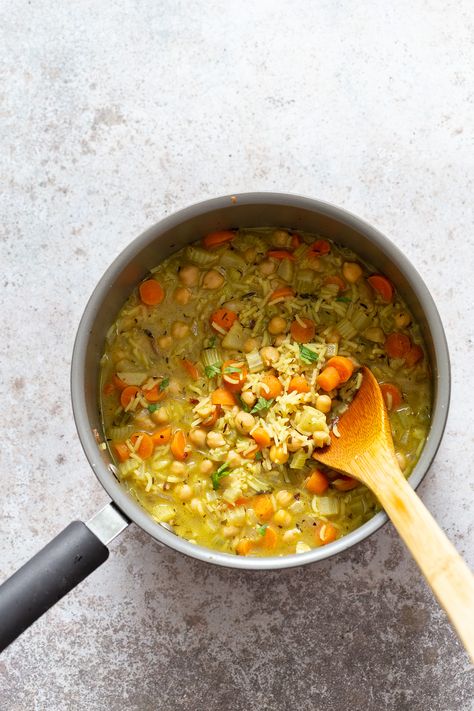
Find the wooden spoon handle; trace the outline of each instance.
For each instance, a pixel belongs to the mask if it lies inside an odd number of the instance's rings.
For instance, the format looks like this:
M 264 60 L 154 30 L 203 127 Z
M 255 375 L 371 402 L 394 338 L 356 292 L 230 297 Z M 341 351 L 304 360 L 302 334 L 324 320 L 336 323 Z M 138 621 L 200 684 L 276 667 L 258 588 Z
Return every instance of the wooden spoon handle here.
M 372 478 L 365 465 L 363 479 L 374 492 L 422 571 L 441 605 L 448 615 L 466 649 L 474 663 L 474 577 L 454 547 L 401 473 L 394 457 L 390 452 L 379 450 L 372 458 L 372 471 L 375 458 L 377 475 Z M 360 458 L 357 465 L 361 466 L 368 453 Z

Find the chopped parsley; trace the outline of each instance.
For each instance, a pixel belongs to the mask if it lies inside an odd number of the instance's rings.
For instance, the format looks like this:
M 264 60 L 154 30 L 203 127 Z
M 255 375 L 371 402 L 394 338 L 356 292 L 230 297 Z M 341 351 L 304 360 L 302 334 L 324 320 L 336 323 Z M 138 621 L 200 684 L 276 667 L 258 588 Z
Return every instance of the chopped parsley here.
M 224 369 L 223 373 L 227 374 L 236 373 L 242 373 L 242 368 L 240 367 L 232 366 L 228 366 Z
M 230 469 L 226 463 L 224 463 L 214 472 L 211 477 L 213 488 L 216 491 L 219 487 L 220 479 L 225 477 L 230 473 Z
M 212 365 L 205 366 L 205 373 L 208 378 L 212 378 L 221 373 L 221 366 L 218 364 L 214 364 Z
M 155 403 L 153 403 L 149 405 L 148 404 L 147 408 L 150 413 L 152 413 L 156 411 L 159 407 L 159 405 Z
M 248 413 L 250 412 L 250 408 L 242 399 L 240 395 L 238 395 L 238 400 L 241 407 L 243 411 Z
M 163 378 L 161 382 L 159 387 L 160 391 L 162 391 L 168 387 L 170 380 L 169 382 L 169 377 L 165 377 L 167 378 Z
M 351 303 L 352 300 L 351 299 L 347 297 L 342 296 L 335 299 L 336 302 Z
M 208 347 L 210 348 L 214 348 L 216 344 L 217 341 L 216 336 L 212 336 L 209 340 L 208 343 Z
M 258 461 L 259 461 L 263 459 L 263 455 L 261 451 L 258 451 L 255 455 L 255 460 Z
M 267 524 L 265 524 L 257 528 L 259 535 L 264 536 L 267 528 Z
M 274 400 L 274 398 L 272 398 L 268 400 L 262 397 L 259 397 L 256 403 L 250 412 L 253 413 L 262 412 L 260 411 L 266 410 L 273 404 Z
M 317 353 L 311 349 L 306 347 L 305 345 L 299 345 L 300 355 L 300 359 L 305 363 L 310 364 L 318 361 L 319 357 Z

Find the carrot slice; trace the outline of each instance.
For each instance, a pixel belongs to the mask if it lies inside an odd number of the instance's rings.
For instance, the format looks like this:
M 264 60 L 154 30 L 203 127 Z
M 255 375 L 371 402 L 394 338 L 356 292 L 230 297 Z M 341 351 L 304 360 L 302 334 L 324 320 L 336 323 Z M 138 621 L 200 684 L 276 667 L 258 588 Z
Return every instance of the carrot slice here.
M 237 404 L 234 396 L 232 392 L 225 388 L 218 388 L 211 394 L 211 400 L 212 404 L 224 406 L 231 407 Z
M 293 321 L 290 327 L 290 332 L 293 339 L 298 343 L 302 344 L 311 342 L 315 335 L 316 328 L 313 320 L 303 317 L 299 317 L 299 319 Z
M 323 283 L 326 285 L 335 285 L 338 287 L 339 291 L 343 291 L 345 290 L 347 285 L 343 279 L 337 275 L 332 275 L 325 278 Z
M 323 256 L 329 253 L 331 249 L 330 243 L 326 240 L 317 240 L 309 246 L 309 249 L 307 254 L 309 257 L 314 256 Z
M 295 256 L 289 252 L 285 250 L 271 250 L 267 252 L 267 256 L 279 260 L 285 260 L 295 261 Z
M 220 230 L 222 231 L 217 231 L 207 234 L 202 240 L 203 247 L 207 249 L 213 249 L 233 240 L 235 236 L 235 232 L 228 230 Z
M 312 472 L 309 478 L 305 483 L 305 487 L 310 493 L 318 495 L 322 495 L 329 487 L 329 483 L 327 478 L 325 474 L 317 469 L 312 471 Z
M 183 359 L 182 358 L 181 363 L 184 368 L 188 373 L 193 380 L 198 380 L 199 378 L 199 371 L 196 365 L 189 360 L 187 359 Z
M 283 387 L 279 379 L 275 376 L 271 374 L 267 374 L 262 378 L 261 385 L 264 386 L 260 388 L 260 396 L 267 400 L 278 397 L 283 391 Z
M 155 446 L 162 446 L 167 444 L 171 439 L 171 427 L 164 427 L 157 431 L 152 434 L 151 437 Z
M 164 398 L 166 394 L 164 390 L 160 390 L 160 389 L 157 383 L 153 387 L 147 390 L 142 390 L 146 400 L 151 403 L 159 402 Z
M 387 303 L 392 301 L 394 292 L 393 286 L 387 278 L 381 275 L 373 275 L 369 277 L 368 276 L 367 281 L 377 294 L 379 294 L 383 301 L 387 302 Z
M 240 392 L 248 376 L 248 369 L 242 361 L 232 360 L 226 360 L 222 366 L 222 375 L 226 388 L 232 392 Z
M 122 407 L 125 409 L 130 403 L 137 395 L 137 394 L 141 392 L 140 388 L 133 386 L 127 386 L 121 393 L 120 400 Z
M 270 445 L 272 440 L 270 436 L 266 430 L 262 427 L 258 427 L 252 432 L 251 436 L 255 441 L 259 447 L 266 447 Z
M 170 450 L 176 460 L 180 461 L 184 461 L 187 456 L 186 448 L 187 440 L 186 436 L 183 430 L 178 429 L 174 434 L 171 441 Z
M 402 402 L 402 395 L 398 387 L 391 383 L 387 382 L 381 384 L 380 387 L 386 406 L 389 411 L 394 410 L 398 408 Z
M 218 309 L 211 315 L 210 320 L 211 328 L 212 326 L 218 333 L 220 328 L 227 332 L 238 318 L 237 313 L 229 309 L 223 307 Z
M 249 554 L 252 548 L 253 544 L 253 543 L 250 539 L 242 538 L 237 545 L 236 550 L 237 554 L 240 555 L 245 556 Z
M 353 362 L 349 358 L 342 356 L 334 356 L 327 361 L 327 366 L 335 368 L 339 374 L 341 383 L 346 383 L 352 375 L 355 367 Z
M 273 549 L 277 546 L 278 535 L 274 529 L 267 526 L 264 534 L 261 541 L 263 547 L 269 549 Z
M 273 514 L 273 507 L 270 496 L 263 494 L 255 497 L 253 501 L 252 506 L 258 519 L 261 521 L 266 521 L 270 519 Z
M 300 393 L 306 393 L 310 391 L 309 385 L 306 379 L 303 375 L 296 375 L 291 378 L 289 383 L 288 392 L 292 392 L 294 391 Z
M 356 480 L 350 477 L 342 475 L 339 475 L 337 479 L 333 482 L 333 486 L 338 490 L 344 492 L 349 491 L 359 486 L 359 482 Z
M 327 392 L 328 392 L 338 387 L 341 383 L 340 377 L 338 371 L 333 367 L 327 367 L 317 376 L 317 382 L 320 387 Z
M 125 443 L 114 443 L 113 446 L 121 462 L 123 462 L 127 460 L 130 456 L 130 451 Z
M 139 456 L 143 459 L 147 459 L 153 453 L 154 447 L 154 443 L 152 438 L 149 434 L 142 432 L 138 432 L 133 434 L 130 438 L 132 445 L 135 446 L 135 444 L 141 437 L 140 443 L 136 451 Z
M 271 295 L 269 299 L 268 303 L 271 303 L 277 300 L 285 298 L 294 297 L 295 293 L 291 287 L 286 286 L 280 287 L 275 290 Z
M 418 345 L 413 345 L 410 349 L 405 356 L 405 364 L 409 367 L 413 366 L 424 358 L 424 352 L 422 348 Z
M 150 279 L 141 283 L 139 287 L 139 293 L 142 302 L 147 305 L 152 306 L 160 304 L 164 298 L 164 291 L 161 285 L 154 279 Z
M 411 346 L 410 338 L 405 334 L 394 332 L 389 335 L 385 341 L 384 346 L 387 355 L 392 358 L 402 358 L 406 356 L 410 350 Z
M 337 529 L 329 522 L 321 522 L 316 525 L 315 534 L 316 542 L 321 545 L 325 545 L 336 540 L 337 536 Z

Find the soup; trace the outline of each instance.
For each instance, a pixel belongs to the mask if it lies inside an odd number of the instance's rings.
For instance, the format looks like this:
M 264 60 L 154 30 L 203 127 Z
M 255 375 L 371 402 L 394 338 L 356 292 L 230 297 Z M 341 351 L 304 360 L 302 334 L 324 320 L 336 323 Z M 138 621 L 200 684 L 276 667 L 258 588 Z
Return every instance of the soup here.
M 367 365 L 379 381 L 389 413 L 397 459 L 404 474 L 408 476 L 421 453 L 429 427 L 431 402 L 430 372 L 418 324 L 391 283 L 349 249 L 316 235 L 285 229 L 247 228 L 211 233 L 157 265 L 130 296 L 108 333 L 101 363 L 101 403 L 104 432 L 117 469 L 118 478 L 155 520 L 192 542 L 227 553 L 258 556 L 300 553 L 336 540 L 370 519 L 379 508 L 373 493 L 353 480 L 314 462 L 313 451 L 329 444 L 331 430 L 338 437 L 337 423 L 361 385 L 360 365 Z

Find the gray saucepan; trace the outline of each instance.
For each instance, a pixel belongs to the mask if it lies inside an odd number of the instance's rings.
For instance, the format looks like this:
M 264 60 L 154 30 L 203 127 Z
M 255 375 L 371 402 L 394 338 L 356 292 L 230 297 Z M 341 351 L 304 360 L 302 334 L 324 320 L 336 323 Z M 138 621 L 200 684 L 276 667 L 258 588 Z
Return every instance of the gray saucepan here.
M 410 307 L 421 326 L 429 354 L 433 377 L 433 408 L 430 432 L 420 458 L 409 481 L 415 489 L 424 477 L 438 449 L 446 422 L 450 395 L 450 365 L 445 335 L 435 303 L 420 276 L 401 251 L 379 231 L 343 209 L 324 202 L 294 195 L 271 193 L 248 193 L 209 200 L 184 209 L 162 220 L 135 239 L 114 261 L 98 283 L 87 305 L 79 326 L 72 358 L 71 381 L 73 410 L 79 437 L 90 465 L 111 499 L 110 503 L 89 521 L 72 523 L 0 587 L 0 650 L 4 648 L 52 605 L 107 559 L 109 543 L 133 521 L 157 541 L 180 552 L 208 563 L 250 570 L 273 570 L 312 563 L 340 553 L 372 534 L 388 520 L 382 512 L 348 535 L 326 546 L 296 555 L 255 558 L 230 555 L 192 544 L 156 522 L 148 514 L 116 479 L 108 451 L 99 447 L 103 437 L 99 407 L 99 363 L 107 330 L 133 288 L 152 267 L 175 251 L 211 231 L 242 226 L 284 226 L 318 233 L 348 246 L 390 278 Z

